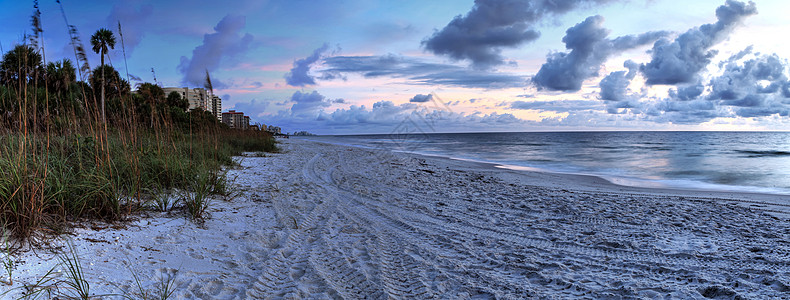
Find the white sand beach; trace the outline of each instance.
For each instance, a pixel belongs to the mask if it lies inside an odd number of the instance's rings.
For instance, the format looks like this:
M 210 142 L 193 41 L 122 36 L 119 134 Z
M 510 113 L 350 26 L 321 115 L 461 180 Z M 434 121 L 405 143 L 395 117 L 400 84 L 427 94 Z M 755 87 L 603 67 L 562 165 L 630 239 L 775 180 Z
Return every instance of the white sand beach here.
M 174 278 L 174 299 L 413 299 L 628 298 L 679 299 L 790 298 L 790 196 L 663 190 L 617 186 L 595 177 L 506 170 L 485 164 L 320 143 L 295 138 L 281 141 L 282 153 L 240 158 L 242 167 L 229 171 L 241 195 L 230 200 L 212 199 L 206 223 L 200 226 L 178 214 L 152 213 L 129 223 L 87 225 L 64 237 L 72 241 L 93 294 L 109 299 L 138 292 L 132 273 L 137 274 L 145 289 L 154 291 L 161 278 Z M 50 250 L 26 251 L 14 257 L 13 285 L 0 285 L 0 290 L 11 290 L 2 297 L 18 298 L 58 262 Z M 63 279 L 63 268 L 56 265 L 54 277 Z

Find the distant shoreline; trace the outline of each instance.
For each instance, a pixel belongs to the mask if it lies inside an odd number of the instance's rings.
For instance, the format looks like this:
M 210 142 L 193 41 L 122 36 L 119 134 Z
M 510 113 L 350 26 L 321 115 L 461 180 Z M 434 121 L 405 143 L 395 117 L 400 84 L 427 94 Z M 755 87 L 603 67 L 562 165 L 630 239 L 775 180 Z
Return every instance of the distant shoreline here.
M 610 177 L 593 174 L 567 173 L 543 169 L 501 164 L 500 163 L 453 157 L 437 154 L 431 154 L 403 151 L 394 151 L 406 155 L 441 161 L 475 165 L 498 172 L 511 173 L 541 177 L 545 176 L 554 178 L 556 182 L 541 181 L 542 185 L 557 187 L 563 187 L 570 182 L 574 188 L 589 189 L 599 191 L 652 193 L 664 195 L 673 195 L 695 197 L 715 198 L 727 203 L 737 204 L 742 206 L 769 212 L 779 217 L 790 218 L 790 195 L 778 193 L 758 192 L 739 190 L 729 190 L 697 188 L 684 188 L 673 186 L 655 186 L 631 184 L 626 184 L 622 181 L 618 182 Z M 296 137 L 299 139 L 319 143 L 370 150 L 381 150 L 365 146 L 317 140 L 306 137 Z M 617 178 L 627 180 L 631 183 L 640 179 Z
M 598 176 L 618 185 L 686 190 L 790 195 L 790 186 L 785 178 L 790 177 L 790 173 L 781 166 L 790 165 L 790 151 L 785 151 L 781 144 L 789 135 L 783 132 L 718 132 L 652 131 L 604 132 L 474 133 L 335 136 L 320 136 L 307 138 L 313 140 L 366 148 L 377 148 L 495 164 L 504 168 L 568 174 Z

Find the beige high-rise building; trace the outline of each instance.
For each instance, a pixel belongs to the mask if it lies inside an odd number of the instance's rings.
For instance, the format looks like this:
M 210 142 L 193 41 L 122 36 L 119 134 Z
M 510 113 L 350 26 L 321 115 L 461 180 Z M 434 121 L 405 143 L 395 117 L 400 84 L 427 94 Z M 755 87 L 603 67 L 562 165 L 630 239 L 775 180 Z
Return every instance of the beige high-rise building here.
M 220 97 L 216 95 L 212 95 L 211 100 L 211 109 L 212 113 L 216 116 L 218 120 L 222 121 L 222 111 L 221 113 L 222 108 L 221 105 L 222 101 Z
M 205 89 L 201 88 L 192 88 L 192 89 L 185 87 L 164 87 L 165 96 L 174 91 L 181 93 L 182 98 L 187 100 L 189 104 L 188 111 L 198 108 L 211 111 L 208 109 L 210 100 L 209 95 Z
M 197 108 L 200 108 L 211 113 L 216 116 L 218 120 L 222 121 L 221 103 L 221 99 L 218 95 L 213 95 L 204 88 L 173 87 L 172 87 L 164 87 L 165 96 L 174 91 L 175 91 L 181 94 L 182 98 L 187 100 L 189 104 L 187 111 L 190 111 Z

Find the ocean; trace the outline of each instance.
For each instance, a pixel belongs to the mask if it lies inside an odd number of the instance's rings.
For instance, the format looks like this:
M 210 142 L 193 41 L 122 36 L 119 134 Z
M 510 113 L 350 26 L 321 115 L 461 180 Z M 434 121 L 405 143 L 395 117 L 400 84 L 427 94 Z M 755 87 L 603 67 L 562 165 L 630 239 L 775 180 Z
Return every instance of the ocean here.
M 790 194 L 790 132 L 523 132 L 519 133 L 450 133 L 313 136 L 308 139 L 339 144 L 407 152 L 492 163 L 504 168 L 591 175 L 598 176 L 618 184 L 634 186 L 729 191 L 755 192 L 777 194 Z

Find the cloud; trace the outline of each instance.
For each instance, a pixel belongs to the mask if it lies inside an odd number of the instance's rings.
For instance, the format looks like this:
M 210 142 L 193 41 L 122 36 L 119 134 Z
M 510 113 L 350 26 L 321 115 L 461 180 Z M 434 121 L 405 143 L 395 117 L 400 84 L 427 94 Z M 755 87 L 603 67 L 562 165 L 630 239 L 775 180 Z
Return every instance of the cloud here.
M 547 55 L 547 62 L 543 64 L 537 74 L 531 80 L 540 89 L 545 89 L 561 91 L 579 91 L 584 80 L 598 75 L 599 70 L 608 57 L 616 53 L 651 43 L 667 34 L 667 32 L 650 32 L 638 35 L 623 36 L 613 39 L 606 39 L 610 31 L 603 27 L 604 17 L 592 16 L 568 29 L 562 40 L 571 52 L 557 52 Z
M 787 116 L 790 111 L 790 100 L 787 94 L 787 88 L 790 84 L 786 75 L 786 63 L 775 54 L 771 55 L 760 55 L 752 59 L 746 60 L 741 63 L 737 62 L 738 54 L 727 63 L 722 74 L 710 80 L 710 86 L 711 92 L 706 96 L 707 100 L 719 100 L 720 104 L 732 107 L 734 114 L 743 117 L 756 117 L 774 115 Z
M 526 81 L 526 77 L 505 73 L 499 73 L 467 69 L 459 66 L 426 62 L 417 58 L 399 56 L 391 54 L 379 56 L 337 56 L 324 58 L 323 64 L 326 68 L 321 71 L 321 78 L 326 80 L 338 78 L 344 78 L 344 74 L 353 73 L 360 74 L 367 78 L 385 77 L 405 78 L 409 84 L 426 85 L 439 85 L 471 88 L 496 89 L 514 87 L 523 87 Z
M 669 90 L 669 97 L 676 100 L 680 100 L 684 101 L 697 99 L 705 90 L 705 86 L 701 83 L 697 83 L 688 85 L 679 86 L 675 88 Z
M 323 108 L 330 106 L 332 101 L 315 91 L 311 93 L 304 93 L 300 91 L 295 91 L 290 100 L 293 104 L 291 108 L 291 113 L 298 116 L 307 115 L 311 116 L 316 114 Z
M 534 28 L 545 16 L 554 16 L 563 14 L 580 6 L 608 2 L 608 0 L 566 0 L 562 1 L 550 0 L 477 0 L 471 10 L 464 16 L 458 15 L 443 28 L 421 42 L 425 49 L 437 55 L 445 55 L 455 60 L 470 60 L 474 69 L 487 69 L 505 63 L 505 59 L 501 54 L 502 48 L 512 48 L 537 39 L 541 34 Z
M 646 79 L 646 83 L 651 85 L 662 84 L 668 84 L 691 83 L 697 80 L 698 73 L 707 67 L 713 56 L 718 53 L 710 48 L 724 40 L 735 27 L 746 17 L 757 14 L 754 2 L 745 3 L 733 0 L 729 0 L 724 4 L 716 9 L 717 23 L 705 24 L 697 28 L 690 29 L 672 41 L 665 38 L 657 41 L 651 50 L 652 58 L 649 63 L 642 65 L 641 70 Z
M 122 2 L 118 4 L 115 4 L 106 20 L 108 28 L 115 32 L 120 46 L 120 36 L 118 35 L 118 23 L 121 22 L 123 37 L 123 47 L 129 56 L 141 41 L 144 35 L 144 29 L 153 11 L 153 6 L 149 5 L 143 5 L 137 8 L 127 2 Z
M 746 3 L 730 0 L 716 10 L 717 22 L 690 29 L 673 40 L 662 38 L 653 44 L 651 62 L 639 66 L 639 70 L 645 78 L 648 85 L 661 84 L 673 84 L 666 98 L 646 98 L 645 88 L 641 93 L 631 92 L 628 87 L 636 75 L 636 64 L 628 60 L 625 65 L 628 71 L 611 72 L 599 84 L 601 89 L 599 98 L 606 101 L 607 112 L 611 114 L 628 115 L 632 118 L 658 123 L 697 124 L 720 118 L 740 117 L 747 118 L 776 115 L 783 116 L 790 114 L 789 104 L 790 84 L 786 76 L 786 62 L 775 55 L 753 55 L 751 46 L 718 64 L 722 70 L 720 75 L 714 76 L 706 83 L 699 74 L 706 69 L 716 52 L 712 47 L 726 38 L 729 34 L 744 18 L 757 13 L 754 3 Z
M 463 70 L 463 68 L 451 65 L 443 64 L 429 63 L 413 58 L 400 56 L 392 54 L 377 56 L 340 56 L 328 57 L 324 59 L 324 64 L 328 67 L 322 71 L 323 77 L 330 78 L 341 78 L 343 73 L 358 73 L 369 78 L 384 76 L 401 77 L 407 77 L 415 75 L 452 70 Z
M 622 101 L 627 99 L 630 91 L 628 87 L 638 71 L 639 65 L 631 60 L 627 60 L 624 65 L 629 71 L 618 71 L 612 72 L 601 80 L 599 84 L 600 89 L 600 99 L 611 101 Z
M 514 101 L 510 103 L 510 109 L 546 111 L 561 112 L 567 112 L 589 110 L 601 110 L 602 106 L 600 101 L 588 100 L 567 100 L 545 101 Z
M 760 54 L 750 55 L 750 48 L 734 55 L 722 63 L 723 69 L 720 74 L 707 81 L 678 86 L 670 90 L 667 98 L 640 99 L 640 95 L 626 95 L 622 92 L 611 101 L 606 101 L 608 113 L 629 114 L 644 120 L 657 123 L 696 124 L 710 121 L 717 118 L 754 118 L 771 116 L 790 117 L 790 82 L 787 77 L 787 62 L 774 54 L 770 55 Z M 604 81 L 602 81 L 602 99 L 604 94 Z
M 322 115 L 319 119 L 331 125 L 369 124 L 393 124 L 403 117 L 406 112 L 411 110 L 415 107 L 412 105 L 396 105 L 390 101 L 380 101 L 373 104 L 371 108 L 367 109 L 365 105 L 359 106 L 352 106 L 348 109 L 338 109 L 330 113 Z
M 468 88 L 497 89 L 513 88 L 525 86 L 526 78 L 521 76 L 502 73 L 494 73 L 470 71 L 462 72 L 440 72 L 411 77 L 412 84 L 429 85 L 435 85 L 452 86 Z
M 501 114 L 497 113 L 485 114 L 477 113 L 469 114 L 453 112 L 447 109 L 416 103 L 405 103 L 397 105 L 390 101 L 376 101 L 372 106 L 360 105 L 352 105 L 347 108 L 340 108 L 333 111 L 316 110 L 316 114 L 293 114 L 292 110 L 282 110 L 275 114 L 270 114 L 263 117 L 267 124 L 275 124 L 282 127 L 288 131 L 305 130 L 321 134 L 358 133 L 391 133 L 395 132 L 415 134 L 448 131 L 512 130 L 530 122 L 522 120 L 511 114 Z M 309 96 L 318 99 L 319 97 Z
M 427 102 L 433 99 L 433 95 L 431 94 L 424 95 L 422 94 L 417 94 L 409 100 L 409 102 L 416 103 L 422 103 Z
M 360 125 L 364 125 L 367 132 L 387 133 L 394 132 L 415 134 L 451 131 L 476 131 L 497 129 L 502 130 L 511 130 L 516 126 L 528 123 L 508 113 L 502 114 L 494 112 L 490 114 L 467 114 L 429 108 L 408 103 L 396 105 L 390 101 L 382 101 L 376 103 L 369 109 L 364 106 L 353 106 L 348 109 L 339 109 L 329 114 L 323 115 L 320 119 L 327 127 L 337 130 L 345 130 L 350 129 L 359 130 Z
M 206 71 L 214 71 L 218 69 L 221 61 L 227 65 L 231 59 L 238 55 L 242 54 L 248 50 L 253 40 L 253 36 L 249 34 L 242 35 L 241 30 L 247 25 L 245 16 L 227 15 L 214 27 L 215 32 L 204 35 L 202 44 L 194 48 L 191 58 L 182 56 L 178 69 L 184 75 L 182 83 L 194 86 L 204 86 Z M 212 78 L 213 83 L 215 88 L 221 88 L 225 85 Z
M 642 115 L 640 116 L 642 120 L 646 120 L 658 123 L 669 123 L 691 125 L 698 124 L 709 121 L 716 118 L 729 115 L 728 109 L 718 106 L 714 102 L 703 100 L 677 101 L 667 98 L 643 103 L 641 109 Z
M 254 119 L 263 115 L 265 111 L 268 106 L 268 101 L 261 101 L 253 99 L 248 102 L 237 102 L 232 109 L 233 109 L 239 112 L 243 112 L 247 115 L 253 117 Z M 223 96 L 223 100 L 227 100 L 224 98 Z
M 311 68 L 311 66 L 321 59 L 322 54 L 328 50 L 329 48 L 328 44 L 324 43 L 320 48 L 314 50 L 312 54 L 305 58 L 294 61 L 293 67 L 284 77 L 287 84 L 296 87 L 303 87 L 309 85 L 316 85 L 315 78 L 308 74 Z

